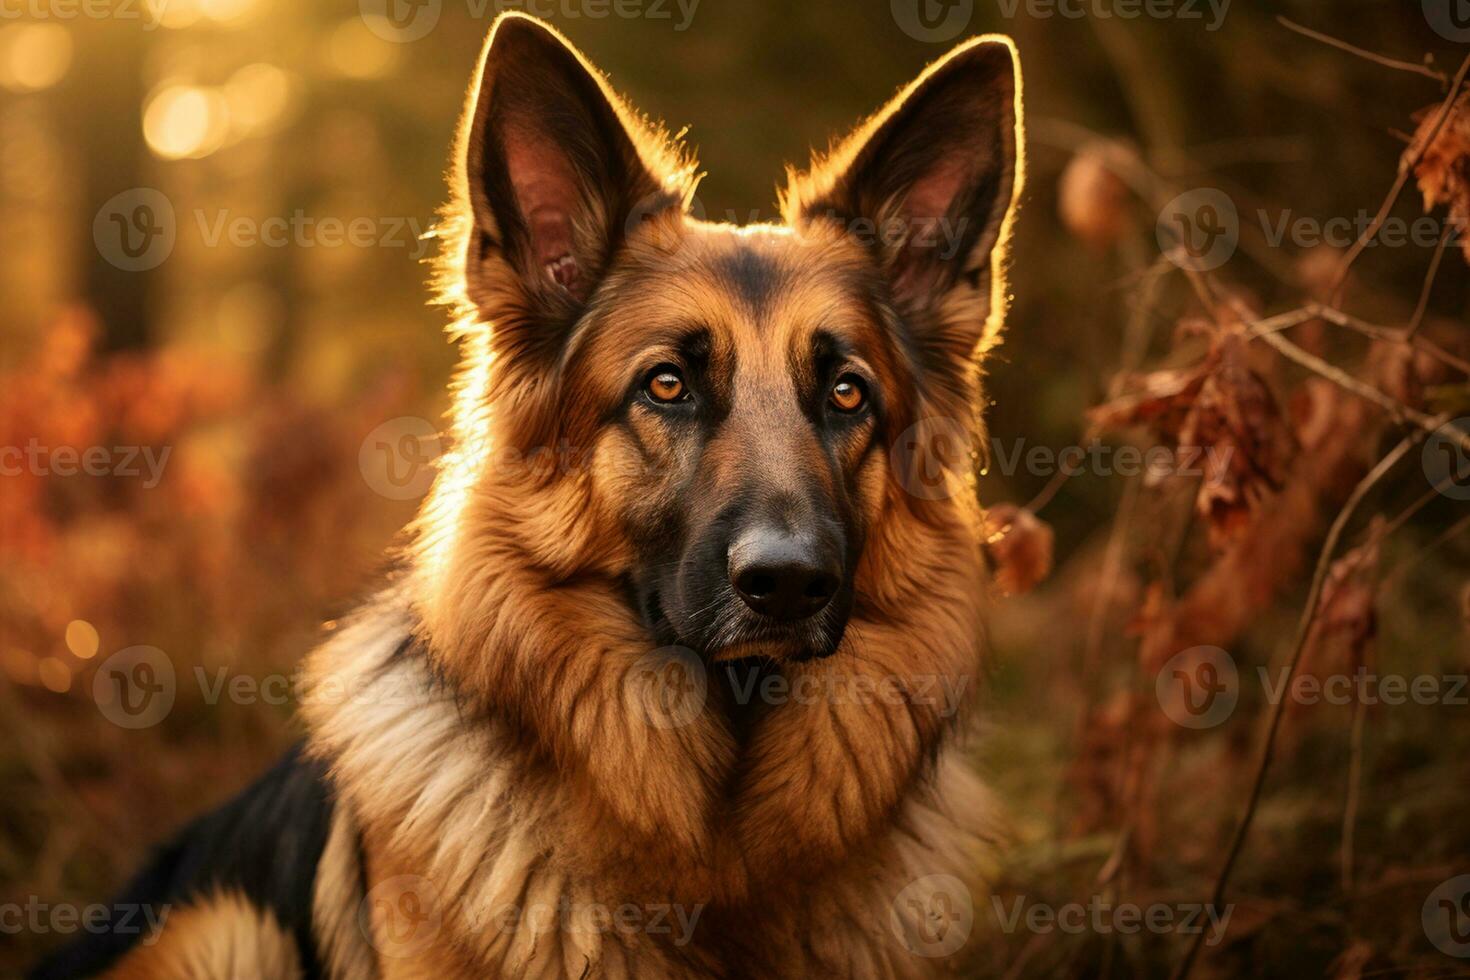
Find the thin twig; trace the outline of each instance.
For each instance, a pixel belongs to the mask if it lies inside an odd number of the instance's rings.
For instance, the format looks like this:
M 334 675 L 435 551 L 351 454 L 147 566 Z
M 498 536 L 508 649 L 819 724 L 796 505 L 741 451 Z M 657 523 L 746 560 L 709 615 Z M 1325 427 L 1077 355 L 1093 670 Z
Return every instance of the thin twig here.
M 1309 304 L 1306 308 L 1329 323 L 1356 331 L 1370 338 L 1393 343 L 1408 344 L 1436 360 L 1466 375 L 1470 375 L 1470 362 L 1447 351 L 1421 335 L 1409 336 L 1402 330 L 1369 323 L 1335 308 L 1319 304 Z
M 1437 81 L 1443 86 L 1448 82 L 1447 76 L 1443 73 L 1422 65 L 1380 55 L 1296 23 L 1283 16 L 1277 16 L 1278 23 L 1290 30 L 1338 49 L 1355 55 L 1371 62 L 1387 67 L 1422 75 Z
M 1124 864 L 1134 828 L 1134 824 L 1131 819 L 1125 822 L 1118 835 L 1111 853 L 1099 871 L 1094 882 L 1099 886 L 1105 886 L 1112 883 Z
M 1452 473 L 1429 489 L 1414 503 L 1385 525 L 1383 535 L 1387 537 L 1395 533 L 1426 506 L 1438 497 L 1455 482 L 1456 474 Z
M 1439 241 L 1430 263 L 1416 308 L 1404 334 L 1405 340 L 1412 341 L 1421 327 L 1430 301 L 1432 292 L 1447 245 L 1452 235 L 1454 224 L 1446 221 Z
M 1363 753 L 1367 704 L 1365 699 L 1360 698 L 1355 701 L 1350 740 L 1350 760 L 1347 793 L 1345 801 L 1341 838 L 1341 882 L 1344 893 L 1351 893 L 1354 885 L 1354 855 L 1356 822 L 1361 796 Z M 1390 537 L 1453 483 L 1454 473 L 1432 488 L 1377 532 L 1382 540 Z M 1469 515 L 1420 553 L 1426 553 L 1452 537 L 1470 523 Z
M 1470 515 L 1466 515 L 1451 526 L 1395 569 L 1395 574 L 1400 574 L 1415 563 L 1464 532 L 1470 528 Z
M 1440 107 L 1434 120 L 1424 140 L 1414 151 L 1412 159 L 1401 162 L 1398 174 L 1394 183 L 1370 226 L 1362 234 L 1345 256 L 1335 277 L 1330 293 L 1336 303 L 1341 300 L 1340 292 L 1350 269 L 1372 240 L 1378 234 L 1411 176 L 1429 149 L 1436 141 L 1440 132 L 1453 111 L 1461 89 L 1470 70 L 1470 56 L 1466 56 L 1457 72 L 1447 97 Z
M 1439 362 L 1466 375 L 1470 375 L 1470 362 L 1447 351 L 1422 336 L 1410 334 L 1404 330 L 1370 323 L 1331 307 L 1315 303 L 1309 303 L 1299 309 L 1288 311 L 1253 323 L 1252 336 L 1289 329 L 1314 319 L 1321 319 L 1337 326 L 1353 330 L 1368 338 L 1388 343 L 1410 346 Z
M 1361 381 L 1332 364 L 1298 346 L 1274 331 L 1259 333 L 1259 339 L 1276 348 L 1281 354 L 1348 391 L 1368 400 L 1386 411 L 1397 421 L 1413 419 L 1421 425 L 1415 415 L 1426 417 L 1376 388 Z
M 1367 698 L 1360 697 L 1355 700 L 1350 732 L 1349 747 L 1348 784 L 1344 802 L 1340 846 L 1340 884 L 1345 895 L 1351 895 L 1354 888 L 1356 827 L 1360 805 L 1367 710 Z M 1384 526 L 1379 518 L 1375 518 L 1368 537 L 1380 548 L 1392 531 Z M 1354 645 L 1353 666 L 1355 670 L 1366 670 L 1366 645 Z M 1374 594 L 1380 594 L 1381 581 L 1372 584 Z
M 1333 306 L 1309 302 L 1299 310 L 1282 314 L 1258 325 L 1270 329 L 1285 329 L 1311 319 L 1320 318 L 1341 327 L 1352 329 L 1370 338 L 1413 347 L 1430 357 L 1466 375 L 1470 375 L 1470 361 L 1453 354 L 1424 337 L 1416 329 L 1411 331 L 1368 323 Z M 1116 141 L 1110 141 L 1104 163 L 1110 171 L 1126 182 L 1144 202 L 1157 206 L 1170 191 L 1167 183 L 1143 161 L 1136 151 Z M 1075 152 L 1083 146 L 1105 142 L 1105 137 L 1069 121 L 1048 119 L 1033 125 L 1030 136 L 1037 139 Z M 1058 479 L 1039 495 L 1043 507 L 1066 480 Z M 1191 278 L 1197 292 L 1202 288 L 1198 275 Z M 1417 314 L 1410 324 L 1420 322 L 1422 314 Z
M 1319 318 L 1318 313 L 1309 307 L 1305 307 L 1281 314 L 1253 323 L 1250 335 L 1255 336 L 1282 331 Z
M 1435 550 L 1444 544 L 1456 537 L 1470 527 L 1470 514 L 1456 521 L 1453 525 L 1423 548 L 1415 557 L 1416 560 L 1426 554 Z
M 1307 599 L 1299 620 L 1285 675 L 1285 684 L 1288 688 L 1294 678 L 1314 623 L 1325 581 L 1342 534 L 1358 508 L 1371 491 L 1425 436 L 1421 430 L 1408 434 L 1359 482 L 1331 525 L 1317 561 Z M 1280 698 L 1272 705 L 1259 758 L 1245 809 L 1237 826 L 1212 892 L 1209 907 L 1218 908 L 1223 901 L 1230 877 L 1251 827 L 1271 763 L 1288 698 Z M 1184 980 L 1190 973 L 1203 941 L 1203 934 L 1196 934 L 1172 976 L 1174 980 Z M 1439 425 L 1450 419 L 1445 415 Z
M 1350 740 L 1350 757 L 1347 792 L 1344 809 L 1341 839 L 1340 872 L 1342 889 L 1346 894 L 1353 890 L 1355 830 L 1360 798 L 1363 749 L 1366 714 L 1366 700 L 1360 697 L 1355 701 Z
M 1397 400 L 1377 389 L 1355 378 L 1333 365 L 1299 347 L 1276 332 L 1267 331 L 1258 337 L 1290 359 L 1343 388 L 1383 408 L 1395 421 L 1414 424 L 1426 434 L 1440 433 L 1448 437 L 1456 437 L 1465 451 L 1470 454 L 1470 435 L 1444 425 L 1451 416 L 1432 417 Z

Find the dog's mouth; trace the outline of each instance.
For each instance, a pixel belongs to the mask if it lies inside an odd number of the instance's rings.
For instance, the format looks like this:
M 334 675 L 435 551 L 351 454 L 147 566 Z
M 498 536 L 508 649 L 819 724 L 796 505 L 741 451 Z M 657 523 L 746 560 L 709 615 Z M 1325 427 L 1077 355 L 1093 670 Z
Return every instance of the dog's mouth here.
M 845 633 L 851 599 L 847 590 L 817 614 L 794 623 L 775 622 L 744 609 L 737 596 L 720 597 L 696 607 L 696 616 L 666 602 L 665 595 L 656 585 L 630 582 L 631 603 L 658 646 L 682 646 L 697 652 L 709 663 L 800 662 L 826 658 L 835 654 Z

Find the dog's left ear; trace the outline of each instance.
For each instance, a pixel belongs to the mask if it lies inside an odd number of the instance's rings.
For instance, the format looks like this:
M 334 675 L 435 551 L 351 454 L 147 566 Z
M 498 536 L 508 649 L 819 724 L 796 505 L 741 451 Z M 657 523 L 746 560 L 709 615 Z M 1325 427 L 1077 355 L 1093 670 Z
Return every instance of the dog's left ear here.
M 793 174 L 783 203 L 787 221 L 800 230 L 826 221 L 872 249 L 890 285 L 895 305 L 919 329 L 928 329 L 932 335 L 919 338 L 935 354 L 933 344 L 948 348 L 943 353 L 968 359 L 980 338 L 987 312 L 956 318 L 951 299 L 972 299 L 988 303 L 1000 239 L 1018 187 L 1019 64 L 1010 39 L 996 36 L 972 39 L 941 58 L 806 174 Z
M 543 349 L 554 346 L 593 292 L 631 225 L 670 209 L 682 209 L 686 175 L 673 166 L 675 152 L 612 92 L 601 74 L 552 27 L 534 18 L 512 12 L 497 19 L 485 48 L 462 139 L 461 173 L 473 220 L 465 256 L 465 290 L 486 317 L 514 321 L 497 323 L 497 343 Z

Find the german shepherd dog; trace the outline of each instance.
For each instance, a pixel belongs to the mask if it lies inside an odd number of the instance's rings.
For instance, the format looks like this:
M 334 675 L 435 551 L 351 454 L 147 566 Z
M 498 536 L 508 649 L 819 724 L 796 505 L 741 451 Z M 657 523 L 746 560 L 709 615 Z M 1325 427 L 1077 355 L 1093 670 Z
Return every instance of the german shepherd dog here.
M 983 656 L 987 578 L 973 464 L 981 438 L 981 357 L 994 342 L 1005 303 L 1004 254 L 1020 180 L 1021 85 L 1011 41 L 983 36 L 956 47 L 806 171 L 790 171 L 778 223 L 739 227 L 694 218 L 695 162 L 664 132 L 633 112 L 564 37 L 537 19 L 504 14 L 486 42 L 458 139 L 438 282 L 462 350 L 449 449 L 388 585 L 327 637 L 305 662 L 305 743 L 243 796 L 184 830 L 115 903 L 169 907 L 163 926 L 140 939 L 113 931 L 55 954 L 36 975 L 129 978 L 583 976 L 675 977 L 926 976 L 955 971 L 992 834 L 992 810 L 959 745 Z M 932 448 L 957 434 L 968 442 L 948 459 Z

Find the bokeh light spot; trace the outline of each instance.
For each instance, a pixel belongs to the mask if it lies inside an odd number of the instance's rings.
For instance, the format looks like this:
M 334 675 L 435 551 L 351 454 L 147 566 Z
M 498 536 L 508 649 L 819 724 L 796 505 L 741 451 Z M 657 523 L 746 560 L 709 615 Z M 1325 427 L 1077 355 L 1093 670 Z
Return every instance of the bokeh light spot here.
M 198 22 L 202 15 L 201 4 L 196 0 L 145 0 L 144 5 L 147 9 L 150 24 L 157 24 L 169 29 L 181 29 L 189 27 Z
M 401 45 L 391 44 L 368 27 L 363 17 L 355 17 L 341 22 L 332 33 L 326 46 L 327 58 L 332 68 L 350 78 L 367 79 L 384 77 L 394 70 L 401 55 Z
M 200 158 L 209 155 L 221 146 L 228 131 L 229 111 L 224 98 L 217 91 L 194 86 L 174 85 L 163 88 L 154 95 L 145 109 L 143 121 L 144 136 L 150 148 L 158 155 L 166 159 Z
M 72 674 L 66 663 L 55 657 L 47 657 L 40 662 L 38 669 L 39 679 L 44 687 L 58 694 L 67 692 L 71 688 Z
M 223 96 L 227 106 L 230 123 L 238 137 L 260 134 L 278 123 L 285 114 L 293 95 L 293 79 L 278 66 L 266 63 L 255 63 L 247 65 L 235 72 L 223 86 Z
M 52 23 L 33 23 L 29 24 L 12 24 L 0 29 L 0 86 L 13 91 L 38 91 L 53 86 L 64 77 L 72 61 L 73 47 L 71 35 L 63 25 Z
M 95 656 L 99 648 L 100 640 L 98 632 L 94 626 L 87 621 L 78 619 L 70 622 L 67 626 L 65 632 L 65 640 L 67 648 L 77 657 L 81 659 L 90 659 Z
M 248 19 L 258 6 L 256 0 L 196 0 L 200 13 L 209 20 L 221 24 L 236 25 Z

